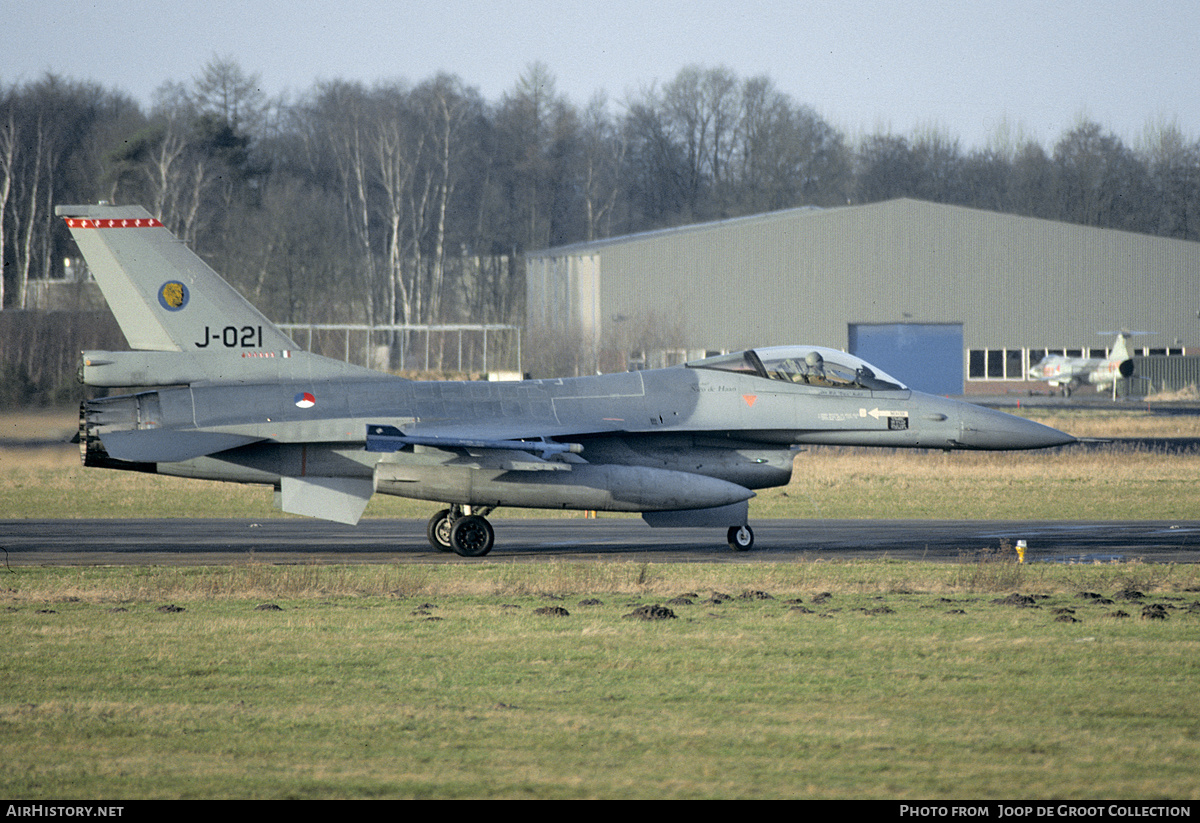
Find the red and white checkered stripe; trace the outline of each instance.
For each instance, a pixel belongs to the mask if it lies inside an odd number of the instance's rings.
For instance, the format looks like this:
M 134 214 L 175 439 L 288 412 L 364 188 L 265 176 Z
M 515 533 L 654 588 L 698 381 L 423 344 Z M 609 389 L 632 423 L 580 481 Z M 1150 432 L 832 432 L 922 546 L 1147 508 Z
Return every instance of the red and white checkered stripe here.
M 69 228 L 91 229 L 116 228 L 162 227 L 162 223 L 158 219 L 152 218 L 122 219 L 107 219 L 73 218 L 64 218 Z

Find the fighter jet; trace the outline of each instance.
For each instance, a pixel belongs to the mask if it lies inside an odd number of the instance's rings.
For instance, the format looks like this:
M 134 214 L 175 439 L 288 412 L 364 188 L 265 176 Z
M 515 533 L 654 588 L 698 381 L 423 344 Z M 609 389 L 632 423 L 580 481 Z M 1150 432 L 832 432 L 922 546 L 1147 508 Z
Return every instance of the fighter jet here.
M 1073 390 L 1087 384 L 1095 385 L 1097 392 L 1115 389 L 1117 379 L 1130 377 L 1134 370 L 1132 358 L 1128 346 L 1129 339 L 1133 332 L 1123 330 L 1117 334 L 1107 358 L 1068 357 L 1063 355 L 1048 355 L 1030 368 L 1028 374 L 1031 379 L 1045 381 L 1051 386 L 1060 389 L 1064 397 L 1069 396 Z
M 142 390 L 82 402 L 79 435 L 84 465 L 274 487 L 276 505 L 284 511 L 355 525 L 375 492 L 442 503 L 427 525 L 432 546 L 464 556 L 485 556 L 494 546 L 494 532 L 486 516 L 498 506 L 639 513 L 653 527 L 724 527 L 731 548 L 744 551 L 754 544 L 747 509 L 755 490 L 789 483 L 797 448 L 809 444 L 956 449 L 1029 449 L 1069 444 L 1074 438 L 1047 426 L 954 400 L 922 394 L 850 354 L 816 346 L 761 347 L 656 370 L 571 378 L 494 382 L 412 381 L 304 352 L 142 207 L 102 205 L 58 207 L 133 350 L 84 352 L 80 378 L 88 386 Z

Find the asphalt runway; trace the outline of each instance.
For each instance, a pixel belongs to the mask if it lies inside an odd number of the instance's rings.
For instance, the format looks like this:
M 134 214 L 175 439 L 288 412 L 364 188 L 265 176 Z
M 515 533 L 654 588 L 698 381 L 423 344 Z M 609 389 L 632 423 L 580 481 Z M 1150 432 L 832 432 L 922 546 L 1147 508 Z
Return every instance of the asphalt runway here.
M 512 519 L 495 519 L 496 546 L 486 558 L 464 558 L 434 551 L 426 540 L 424 520 L 366 520 L 354 527 L 320 521 L 292 519 L 236 520 L 0 520 L 0 558 L 9 569 L 42 565 L 213 565 L 257 562 L 273 564 L 446 563 L 525 562 L 543 560 L 752 563 L 828 559 L 883 558 L 956 562 L 975 559 L 1021 539 L 1027 542 L 1026 562 L 1086 562 L 1141 561 L 1160 563 L 1200 563 L 1200 521 L 1056 521 L 770 520 L 752 521 L 756 542 L 751 552 L 737 553 L 729 549 L 720 529 L 652 529 L 636 518 Z

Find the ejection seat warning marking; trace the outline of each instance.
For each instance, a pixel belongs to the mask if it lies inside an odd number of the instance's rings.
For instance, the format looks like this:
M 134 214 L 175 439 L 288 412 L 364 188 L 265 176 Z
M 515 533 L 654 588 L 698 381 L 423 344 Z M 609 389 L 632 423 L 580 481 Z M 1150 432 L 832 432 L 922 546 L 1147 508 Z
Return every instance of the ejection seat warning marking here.
M 845 422 L 850 420 L 871 417 L 875 419 L 886 418 L 890 421 L 902 419 L 906 421 L 909 417 L 908 411 L 871 409 L 860 408 L 856 416 L 852 411 L 840 412 L 822 412 L 818 414 L 818 419 L 825 421 L 838 422 Z M 889 423 L 890 428 L 907 428 L 907 422 L 902 426 L 897 426 Z
M 907 418 L 910 414 L 905 410 L 880 410 L 877 408 L 868 411 L 864 408 L 860 408 L 859 413 L 859 417 L 865 417 L 869 415 L 877 420 L 882 417 L 897 418 Z
M 757 395 L 742 395 L 743 399 L 746 403 L 748 407 L 753 407 L 757 399 Z

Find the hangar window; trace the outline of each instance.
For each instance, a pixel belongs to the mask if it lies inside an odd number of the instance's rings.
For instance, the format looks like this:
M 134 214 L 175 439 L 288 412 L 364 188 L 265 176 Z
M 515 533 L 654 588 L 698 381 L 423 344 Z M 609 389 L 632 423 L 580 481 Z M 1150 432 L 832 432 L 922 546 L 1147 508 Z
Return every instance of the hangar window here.
M 991 379 L 1004 379 L 1004 369 L 1006 362 L 1005 354 L 1004 350 L 989 350 L 987 353 L 987 377 Z
M 990 349 L 986 350 L 974 349 L 968 351 L 968 380 L 1022 380 L 1025 375 L 1024 349 Z
M 1033 348 L 1029 350 L 1028 361 L 1030 367 L 1035 366 L 1047 357 L 1057 355 L 1064 355 L 1065 349 L 1059 349 Z

